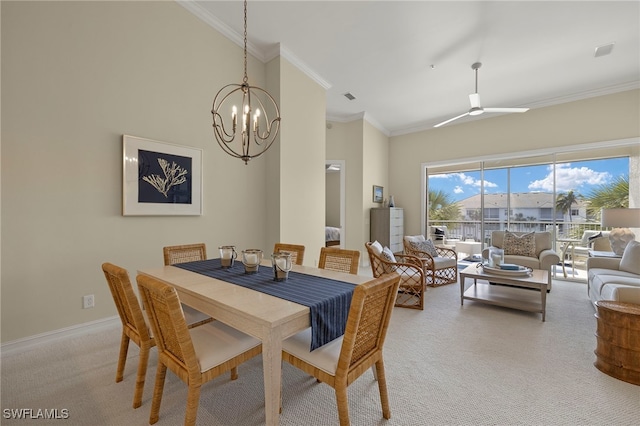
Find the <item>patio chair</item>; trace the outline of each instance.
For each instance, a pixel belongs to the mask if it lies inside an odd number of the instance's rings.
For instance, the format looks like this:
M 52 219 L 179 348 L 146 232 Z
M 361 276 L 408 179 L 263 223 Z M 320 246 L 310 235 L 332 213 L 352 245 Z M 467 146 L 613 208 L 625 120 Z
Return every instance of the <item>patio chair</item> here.
M 373 243 L 369 242 L 365 243 L 371 265 L 373 276 L 377 278 L 387 274 L 395 272 L 400 275 L 400 281 L 398 293 L 395 304 L 395 306 L 422 310 L 424 309 L 425 278 L 421 260 L 413 256 L 401 254 L 393 254 L 387 247 L 386 251 L 377 241 Z
M 342 272 L 358 275 L 359 264 L 360 252 L 356 250 L 345 250 L 347 249 L 321 247 L 321 249 L 318 267 L 322 269 L 332 270 Z
M 149 276 L 137 275 L 138 287 L 154 333 L 158 350 L 158 363 L 149 424 L 155 424 L 158 420 L 167 368 L 188 385 L 188 390 L 184 426 L 195 425 L 202 385 L 227 371 L 231 371 L 233 381 L 238 377 L 232 373 L 240 364 L 260 354 L 262 350 L 260 341 L 219 321 L 212 322 L 196 328 L 188 329 L 176 290 L 171 286 Z
M 403 239 L 405 253 L 421 259 L 426 281 L 426 285 L 433 287 L 457 282 L 457 254 L 454 249 L 428 244 L 423 235 L 417 235 L 415 236 L 405 236 Z
M 340 426 L 350 425 L 347 387 L 371 367 L 375 367 L 375 374 L 378 384 L 383 417 L 388 420 L 391 416 L 387 388 L 383 357 L 383 347 L 400 279 L 397 273 L 385 275 L 355 287 L 348 316 L 345 332 L 343 336 L 312 351 L 309 350 L 311 337 L 310 329 L 304 330 L 284 340 L 282 346 L 282 359 L 335 389 Z M 325 423 L 332 423 L 331 419 L 325 419 Z

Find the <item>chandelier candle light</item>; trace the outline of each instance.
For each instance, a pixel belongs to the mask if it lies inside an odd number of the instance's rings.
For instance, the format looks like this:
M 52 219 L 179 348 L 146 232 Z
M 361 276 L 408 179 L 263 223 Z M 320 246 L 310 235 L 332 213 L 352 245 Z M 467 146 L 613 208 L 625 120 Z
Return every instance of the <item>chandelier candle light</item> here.
M 270 148 L 278 134 L 281 119 L 278 106 L 273 97 L 265 90 L 259 87 L 248 85 L 247 68 L 247 0 L 244 4 L 244 77 L 241 84 L 229 84 L 223 87 L 215 96 L 212 109 L 214 134 L 219 145 L 225 152 L 233 157 L 242 159 L 247 164 L 250 159 L 260 156 Z M 240 103 L 241 123 L 238 124 L 239 111 L 234 101 Z M 225 122 L 225 115 L 230 121 Z

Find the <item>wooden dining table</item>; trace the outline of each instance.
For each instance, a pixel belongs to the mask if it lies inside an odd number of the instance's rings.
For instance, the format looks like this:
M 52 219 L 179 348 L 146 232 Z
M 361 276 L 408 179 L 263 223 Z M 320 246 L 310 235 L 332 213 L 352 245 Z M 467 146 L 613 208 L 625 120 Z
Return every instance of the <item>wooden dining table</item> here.
M 176 288 L 181 302 L 217 319 L 262 341 L 262 349 L 265 401 L 265 411 L 266 425 L 277 425 L 279 421 L 281 386 L 281 360 L 282 340 L 310 326 L 310 311 L 309 307 L 224 281 L 174 266 L 163 266 L 138 270 L 138 274 L 155 278 Z M 358 285 L 370 281 L 371 277 L 355 275 L 294 264 L 292 271 Z M 271 268 L 270 261 L 264 260 L 262 266 Z

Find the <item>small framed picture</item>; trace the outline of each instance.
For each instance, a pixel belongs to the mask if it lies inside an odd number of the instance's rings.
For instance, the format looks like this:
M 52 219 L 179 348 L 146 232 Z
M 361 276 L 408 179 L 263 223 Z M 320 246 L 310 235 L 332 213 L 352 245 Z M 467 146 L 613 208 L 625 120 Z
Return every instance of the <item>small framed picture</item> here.
M 190 147 L 175 145 L 123 134 L 123 215 L 202 215 L 202 150 Z
M 373 202 L 376 203 L 382 203 L 383 201 L 383 187 L 381 186 L 374 185 L 373 188 Z

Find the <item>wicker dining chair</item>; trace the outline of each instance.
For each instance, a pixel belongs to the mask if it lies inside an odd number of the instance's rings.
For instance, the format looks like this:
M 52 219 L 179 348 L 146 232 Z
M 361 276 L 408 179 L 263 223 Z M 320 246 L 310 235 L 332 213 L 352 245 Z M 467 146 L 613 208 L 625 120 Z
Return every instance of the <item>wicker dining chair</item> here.
M 206 246 L 203 242 L 193 244 L 170 246 L 163 247 L 164 263 L 166 265 L 172 265 L 182 263 L 205 260 L 207 259 Z M 192 326 L 205 324 L 212 321 L 213 318 L 189 306 L 183 304 L 182 306 L 188 323 Z
M 388 420 L 391 414 L 389 404 L 383 358 L 383 347 L 400 279 L 399 274 L 391 273 L 355 287 L 348 316 L 345 332 L 343 336 L 310 352 L 311 332 L 309 328 L 283 340 L 282 359 L 335 389 L 340 426 L 350 425 L 347 394 L 347 387 L 371 367 L 375 366 L 375 370 L 382 408 L 383 417 Z
M 358 275 L 359 266 L 360 252 L 356 250 L 345 250 L 347 249 L 321 247 L 320 256 L 318 266 L 319 268 L 324 269 L 348 273 Z
M 292 263 L 298 265 L 302 265 L 304 259 L 305 245 L 298 245 L 282 243 L 275 243 L 273 252 L 275 253 L 286 252 L 291 253 L 291 259 Z
M 167 265 L 203 260 L 207 260 L 206 247 L 205 243 L 197 243 L 195 244 L 179 245 L 163 247 L 164 260 L 164 264 Z
M 375 245 L 368 241 L 365 245 L 367 250 L 373 275 L 376 278 L 391 272 L 397 272 L 400 276 L 400 283 L 395 306 L 424 310 L 425 278 L 421 260 L 415 256 L 400 254 L 394 254 L 387 252 L 386 257 L 383 257 L 381 248 L 379 244 Z
M 167 368 L 187 384 L 188 388 L 185 421 L 186 426 L 195 425 L 202 385 L 227 371 L 232 371 L 244 362 L 262 353 L 262 347 L 259 340 L 226 325 L 219 320 L 188 330 L 176 289 L 152 277 L 137 275 L 138 287 L 154 333 L 158 350 L 158 363 L 149 423 L 154 425 L 158 420 Z M 235 380 L 238 376 L 232 374 L 231 380 Z
M 140 347 L 138 366 L 133 402 L 133 408 L 138 408 L 141 403 L 150 349 L 155 345 L 154 339 L 151 335 L 139 302 L 131 284 L 127 270 L 110 263 L 103 263 L 102 268 L 122 323 L 122 331 L 119 356 L 116 375 L 116 382 L 122 382 L 129 344 L 131 340 Z

